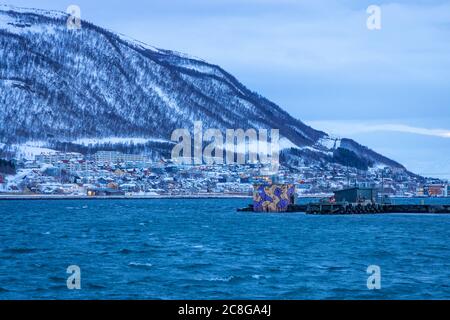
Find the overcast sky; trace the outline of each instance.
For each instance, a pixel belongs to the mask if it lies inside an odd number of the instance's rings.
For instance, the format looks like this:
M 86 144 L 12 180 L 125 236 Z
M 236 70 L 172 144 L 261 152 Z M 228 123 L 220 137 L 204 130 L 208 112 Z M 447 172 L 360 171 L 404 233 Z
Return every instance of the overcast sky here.
M 68 5 L 75 4 L 81 8 L 82 18 L 155 46 L 187 53 L 221 66 L 234 75 L 247 86 L 275 102 L 299 119 L 320 129 L 341 136 L 350 137 L 402 163 L 416 173 L 450 178 L 450 1 L 424 0 L 373 1 L 357 0 L 326 1 L 266 0 L 113 0 L 103 1 L 81 0 L 68 1 L 54 0 L 15 0 L 1 2 L 12 5 L 65 11 Z M 368 30 L 366 23 L 368 16 L 366 10 L 369 5 L 378 5 L 381 9 L 381 30 Z

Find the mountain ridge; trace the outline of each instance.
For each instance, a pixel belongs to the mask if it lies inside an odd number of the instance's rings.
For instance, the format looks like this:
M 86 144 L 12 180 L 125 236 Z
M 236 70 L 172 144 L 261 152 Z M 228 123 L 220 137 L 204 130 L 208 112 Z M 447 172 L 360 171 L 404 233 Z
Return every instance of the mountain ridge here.
M 0 128 L 0 145 L 3 152 L 14 151 L 11 146 L 33 141 L 45 141 L 48 147 L 77 149 L 78 144 L 74 142 L 78 139 L 120 137 L 158 139 L 167 140 L 167 145 L 162 141 L 145 143 L 137 152 L 149 152 L 156 156 L 169 147 L 170 133 L 177 128 L 192 128 L 195 121 L 203 121 L 208 127 L 223 130 L 230 128 L 280 129 L 280 135 L 293 145 L 282 150 L 287 164 L 291 158 L 302 157 L 316 161 L 337 162 L 342 156 L 342 149 L 347 150 L 356 162 L 365 164 L 369 167 L 381 164 L 400 169 L 405 169 L 402 165 L 367 148 L 350 139 L 335 140 L 324 132 L 314 129 L 291 116 L 275 103 L 252 91 L 219 66 L 175 51 L 159 49 L 100 27 L 82 19 L 82 30 L 66 30 L 67 13 L 0 6 L 0 58 L 3 63 L 0 67 L 0 87 L 2 91 L 0 119 L 3 124 Z M 330 147 L 330 142 L 334 141 L 334 146 Z

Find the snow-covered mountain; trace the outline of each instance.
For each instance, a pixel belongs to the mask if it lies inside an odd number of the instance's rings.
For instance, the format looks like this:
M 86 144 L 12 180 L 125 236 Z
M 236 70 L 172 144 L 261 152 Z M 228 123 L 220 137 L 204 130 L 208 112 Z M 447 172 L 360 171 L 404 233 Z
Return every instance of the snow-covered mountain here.
M 402 169 L 401 165 L 366 148 L 349 139 L 334 139 L 323 132 L 314 129 L 294 118 L 277 105 L 247 88 L 234 77 L 218 66 L 176 52 L 154 48 L 84 21 L 80 30 L 69 30 L 66 25 L 68 14 L 58 12 L 0 6 L 0 150 L 19 150 L 20 146 L 38 144 L 42 148 L 82 150 L 95 142 L 113 148 L 115 144 L 132 141 L 135 151 L 156 155 L 164 153 L 170 146 L 169 140 L 173 130 L 177 128 L 188 128 L 192 131 L 194 121 L 202 121 L 205 127 L 223 130 L 230 128 L 279 129 L 284 144 L 283 161 L 295 165 L 295 159 L 304 158 L 316 160 L 347 163 L 352 166 L 372 166 L 382 164 Z

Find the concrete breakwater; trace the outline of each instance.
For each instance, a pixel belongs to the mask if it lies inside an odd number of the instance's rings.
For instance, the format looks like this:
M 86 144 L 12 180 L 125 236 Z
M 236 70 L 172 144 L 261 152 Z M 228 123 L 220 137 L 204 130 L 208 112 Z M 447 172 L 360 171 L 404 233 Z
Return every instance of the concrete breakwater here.
M 372 214 L 395 213 L 429 213 L 450 214 L 450 201 L 444 199 L 442 203 L 426 204 L 423 198 L 420 204 L 414 204 L 411 199 L 405 203 L 395 203 L 390 198 L 381 196 L 376 188 L 360 187 L 350 187 L 346 189 L 338 190 L 333 191 L 334 195 L 330 197 L 319 199 L 319 201 L 310 200 L 306 203 L 296 203 L 295 190 L 295 186 L 287 184 L 270 184 L 266 185 L 254 185 L 253 202 L 247 208 L 238 209 L 238 211 L 268 212 L 303 212 L 309 214 Z
M 450 214 L 450 205 L 422 205 L 404 204 L 400 205 L 390 204 L 371 204 L 311 204 L 307 205 L 305 212 L 309 214 L 370 214 L 393 213 L 445 213 Z M 292 208 L 295 209 L 304 209 L 306 208 Z
M 414 213 L 418 214 L 422 213 L 437 214 L 450 214 L 450 205 L 428 205 L 406 204 L 379 204 L 373 203 L 363 204 L 341 203 L 311 203 L 299 205 L 295 204 L 289 205 L 286 212 L 303 212 L 307 214 L 325 215 L 342 214 L 377 214 L 400 213 Z M 239 211 L 250 212 L 254 211 L 252 204 L 247 207 L 237 210 Z

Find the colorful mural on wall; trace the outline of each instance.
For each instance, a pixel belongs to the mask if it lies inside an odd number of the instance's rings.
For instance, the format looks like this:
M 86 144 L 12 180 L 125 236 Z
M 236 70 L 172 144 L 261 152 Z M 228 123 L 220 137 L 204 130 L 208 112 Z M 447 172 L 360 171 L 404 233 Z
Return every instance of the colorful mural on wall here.
M 254 185 L 253 205 L 254 211 L 265 212 L 282 212 L 287 210 L 289 204 L 294 204 L 295 186 L 292 184 L 272 184 L 270 185 Z

